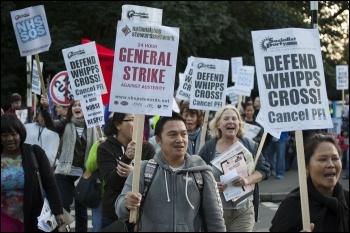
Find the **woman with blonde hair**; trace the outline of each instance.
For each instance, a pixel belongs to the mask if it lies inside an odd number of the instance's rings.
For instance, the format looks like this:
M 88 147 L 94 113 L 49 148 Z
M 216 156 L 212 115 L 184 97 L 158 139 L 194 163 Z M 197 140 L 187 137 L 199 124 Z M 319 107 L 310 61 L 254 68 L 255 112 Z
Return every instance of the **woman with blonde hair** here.
M 236 204 L 232 200 L 226 201 L 223 192 L 227 187 L 228 184 L 220 183 L 220 176 L 224 174 L 213 165 L 213 173 L 216 180 L 223 205 L 225 223 L 227 231 L 238 232 L 252 232 L 254 225 L 254 221 L 257 221 L 259 201 L 259 193 L 258 182 L 268 179 L 270 175 L 269 165 L 265 160 L 263 155 L 261 154 L 255 167 L 253 166 L 247 167 L 248 173 L 247 177 L 241 176 L 232 182 L 233 185 L 238 187 L 240 186 L 255 185 L 253 196 L 250 196 Z M 207 141 L 198 154 L 205 160 L 207 164 L 211 165 L 211 161 L 219 156 L 230 148 L 234 143 L 239 142 L 251 152 L 251 156 L 244 159 L 249 159 L 254 161 L 258 147 L 258 144 L 251 139 L 244 137 L 244 124 L 237 108 L 231 105 L 226 105 L 218 111 L 210 122 L 209 126 L 212 134 L 213 139 Z

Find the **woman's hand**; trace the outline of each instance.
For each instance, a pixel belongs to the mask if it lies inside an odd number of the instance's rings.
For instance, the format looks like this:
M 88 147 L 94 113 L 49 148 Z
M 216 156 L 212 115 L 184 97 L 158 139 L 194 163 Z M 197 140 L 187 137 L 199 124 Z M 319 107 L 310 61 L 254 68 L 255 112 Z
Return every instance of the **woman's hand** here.
M 221 182 L 217 182 L 217 184 L 219 192 L 223 192 L 227 187 L 227 184 L 225 184 Z
M 127 178 L 128 176 L 134 168 L 131 164 L 129 165 L 120 161 L 119 160 L 117 167 L 117 173 L 119 176 Z
M 50 107 L 49 106 L 48 100 L 46 96 L 46 95 L 41 95 L 40 103 L 41 103 L 44 108 Z
M 133 160 L 135 156 L 135 153 L 136 143 L 134 140 L 129 143 L 125 152 L 125 157 L 126 155 L 129 159 Z
M 241 176 L 239 178 L 234 180 L 233 182 L 232 180 L 232 184 L 235 186 L 245 186 L 249 184 L 247 179 Z

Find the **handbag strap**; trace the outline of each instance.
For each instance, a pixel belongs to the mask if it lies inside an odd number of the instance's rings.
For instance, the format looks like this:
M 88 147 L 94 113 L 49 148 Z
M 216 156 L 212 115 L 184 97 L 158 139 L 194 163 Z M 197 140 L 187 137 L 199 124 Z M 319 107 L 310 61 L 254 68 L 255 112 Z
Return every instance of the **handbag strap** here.
M 36 157 L 32 148 L 32 145 L 30 145 L 30 149 L 33 165 L 34 165 L 34 169 L 38 177 L 39 184 L 42 196 L 44 199 L 44 194 L 42 184 L 40 175 L 39 170 L 39 169 Z

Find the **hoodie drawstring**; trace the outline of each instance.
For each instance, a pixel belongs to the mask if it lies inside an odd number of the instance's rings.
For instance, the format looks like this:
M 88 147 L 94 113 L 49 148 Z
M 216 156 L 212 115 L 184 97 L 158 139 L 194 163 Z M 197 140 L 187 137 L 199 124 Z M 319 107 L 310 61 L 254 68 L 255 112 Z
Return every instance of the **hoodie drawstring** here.
M 188 172 L 186 172 L 186 180 L 185 193 L 187 201 L 191 207 L 193 210 L 194 208 L 194 207 L 189 200 L 187 193 L 188 181 Z
M 166 174 L 167 172 L 166 171 L 164 172 L 165 176 L 165 181 L 166 187 L 167 199 L 168 197 L 167 201 L 170 202 L 169 192 L 168 191 L 167 178 Z

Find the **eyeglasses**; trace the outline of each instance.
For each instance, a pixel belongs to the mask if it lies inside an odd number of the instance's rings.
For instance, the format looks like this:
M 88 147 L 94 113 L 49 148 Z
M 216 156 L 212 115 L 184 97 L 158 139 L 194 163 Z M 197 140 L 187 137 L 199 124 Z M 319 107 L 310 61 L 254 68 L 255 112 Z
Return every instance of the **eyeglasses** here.
M 133 119 L 125 119 L 127 120 L 123 120 L 121 121 L 128 122 L 133 122 L 135 120 Z

